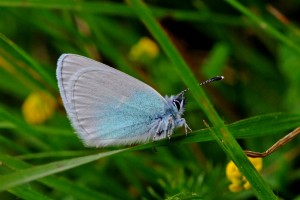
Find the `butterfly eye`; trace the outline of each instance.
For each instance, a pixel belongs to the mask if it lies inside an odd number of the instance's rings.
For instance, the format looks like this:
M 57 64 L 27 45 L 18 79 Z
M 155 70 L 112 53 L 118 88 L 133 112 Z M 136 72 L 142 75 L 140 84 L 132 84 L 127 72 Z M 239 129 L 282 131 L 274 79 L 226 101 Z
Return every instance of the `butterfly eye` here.
M 174 101 L 173 99 L 173 104 L 177 109 L 179 111 L 181 107 L 181 104 L 179 100 L 175 99 Z

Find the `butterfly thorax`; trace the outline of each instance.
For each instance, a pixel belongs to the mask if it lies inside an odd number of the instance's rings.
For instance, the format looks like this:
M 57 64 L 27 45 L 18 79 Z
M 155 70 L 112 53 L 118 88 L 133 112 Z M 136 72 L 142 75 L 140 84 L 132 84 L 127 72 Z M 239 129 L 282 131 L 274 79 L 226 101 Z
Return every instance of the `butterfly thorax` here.
M 189 129 L 188 125 L 186 123 L 185 119 L 181 117 L 184 111 L 185 105 L 185 100 L 184 93 L 182 92 L 177 95 L 170 96 L 170 97 L 166 96 L 165 99 L 167 103 L 166 104 L 165 108 L 164 113 L 159 119 L 156 123 L 155 129 L 151 130 L 156 132 L 152 132 L 154 140 L 162 139 L 163 138 L 168 137 L 170 140 L 170 137 L 176 127 L 180 127 L 184 126 L 187 133 L 187 129 Z

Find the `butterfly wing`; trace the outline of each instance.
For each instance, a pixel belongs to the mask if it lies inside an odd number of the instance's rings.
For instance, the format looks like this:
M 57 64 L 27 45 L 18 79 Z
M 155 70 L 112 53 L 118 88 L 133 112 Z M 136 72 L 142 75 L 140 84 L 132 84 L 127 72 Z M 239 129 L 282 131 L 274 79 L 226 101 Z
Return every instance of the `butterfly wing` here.
M 126 74 L 101 63 L 95 61 L 81 56 L 69 54 L 63 54 L 58 61 L 57 76 L 61 95 L 68 115 L 79 136 L 87 146 L 102 146 L 139 143 L 147 141 L 151 136 L 148 132 L 153 126 L 157 118 L 163 115 L 166 104 L 166 100 L 152 88 L 144 83 Z

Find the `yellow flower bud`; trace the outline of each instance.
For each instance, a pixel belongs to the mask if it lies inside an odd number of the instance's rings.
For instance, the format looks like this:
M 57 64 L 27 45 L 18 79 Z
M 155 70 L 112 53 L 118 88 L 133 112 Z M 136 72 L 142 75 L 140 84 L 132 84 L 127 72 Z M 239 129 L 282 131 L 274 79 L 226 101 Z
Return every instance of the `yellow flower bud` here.
M 47 119 L 51 118 L 57 105 L 57 103 L 54 97 L 50 94 L 46 92 L 42 91 L 37 91 L 39 92 L 34 92 L 29 95 L 24 102 L 22 106 L 22 109 L 23 115 L 28 124 L 40 124 L 47 120 Z
M 145 59 L 153 59 L 157 56 L 159 52 L 159 48 L 157 44 L 152 40 L 147 37 L 144 37 L 140 39 L 136 45 L 132 46 L 132 47 L 129 53 L 129 58 L 134 61 Z

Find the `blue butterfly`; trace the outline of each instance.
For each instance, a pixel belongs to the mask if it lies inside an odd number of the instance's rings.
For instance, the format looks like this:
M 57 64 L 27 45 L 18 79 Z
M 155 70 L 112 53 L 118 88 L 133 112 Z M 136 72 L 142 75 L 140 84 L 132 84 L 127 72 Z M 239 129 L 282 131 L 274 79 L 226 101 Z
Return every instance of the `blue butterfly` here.
M 185 90 L 176 95 L 164 98 L 159 93 L 149 86 L 142 82 L 124 73 L 106 65 L 82 56 L 71 54 L 64 54 L 58 59 L 57 70 L 57 76 L 60 93 L 68 116 L 75 130 L 86 146 L 95 147 L 111 146 L 144 143 L 150 140 L 159 140 L 168 137 L 169 139 L 174 129 L 178 127 L 184 127 L 186 132 L 191 130 L 182 116 L 185 106 Z M 201 83 L 203 84 L 214 81 L 223 79 L 222 75 Z

